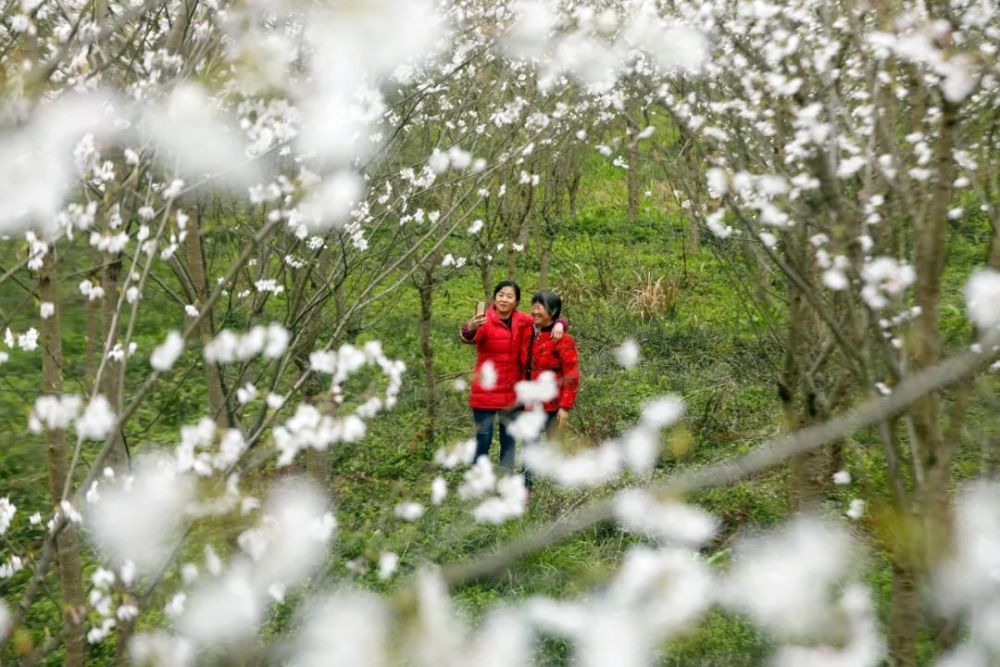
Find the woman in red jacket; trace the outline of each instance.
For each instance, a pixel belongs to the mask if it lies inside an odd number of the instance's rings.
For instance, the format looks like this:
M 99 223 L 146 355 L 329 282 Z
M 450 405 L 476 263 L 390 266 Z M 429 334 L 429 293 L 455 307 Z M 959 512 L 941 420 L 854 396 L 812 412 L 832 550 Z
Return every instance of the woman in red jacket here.
M 558 337 L 553 335 L 554 324 L 561 313 L 561 298 L 552 291 L 540 291 L 533 296 L 531 303 L 532 331 L 522 342 L 521 361 L 525 380 L 536 381 L 543 373 L 550 372 L 554 374 L 558 391 L 555 397 L 541 405 L 524 406 L 529 409 L 543 408 L 546 413 L 545 429 L 550 430 L 554 422 L 561 428 L 568 419 L 568 414 L 575 404 L 580 378 L 577 349 L 574 338 L 568 334 Z
M 483 315 L 477 316 L 462 327 L 461 341 L 477 345 L 477 359 L 470 396 L 470 404 L 473 410 L 477 446 L 476 458 L 489 455 L 495 420 L 500 419 L 500 466 L 509 473 L 513 473 L 515 456 L 515 440 L 506 428 L 516 414 L 516 397 L 514 386 L 522 377 L 520 353 L 524 340 L 531 335 L 533 320 L 530 316 L 517 310 L 520 299 L 520 287 L 512 279 L 497 283 L 493 295 L 493 303 Z M 558 339 L 566 327 L 565 321 L 559 321 L 553 328 L 553 338 Z

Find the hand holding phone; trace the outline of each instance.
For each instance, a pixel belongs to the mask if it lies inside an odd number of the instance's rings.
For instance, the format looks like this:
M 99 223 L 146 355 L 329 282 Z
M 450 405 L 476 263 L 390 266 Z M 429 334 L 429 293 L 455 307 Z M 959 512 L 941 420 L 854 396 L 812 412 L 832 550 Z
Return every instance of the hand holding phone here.
M 486 320 L 485 310 L 486 312 L 486 303 L 482 301 L 476 301 L 476 309 L 474 317 L 469 321 L 468 325 L 472 330 L 476 330 L 484 324 Z

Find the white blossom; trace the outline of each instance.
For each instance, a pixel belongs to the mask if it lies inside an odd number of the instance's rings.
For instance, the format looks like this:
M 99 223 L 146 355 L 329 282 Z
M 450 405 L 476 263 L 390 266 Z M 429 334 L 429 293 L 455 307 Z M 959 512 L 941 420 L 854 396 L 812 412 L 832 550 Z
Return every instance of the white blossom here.
M 879 310 L 888 305 L 888 297 L 899 295 L 915 281 L 916 276 L 912 267 L 906 263 L 901 263 L 890 257 L 878 257 L 866 263 L 862 269 L 861 276 L 865 284 L 861 291 L 862 297 L 871 308 Z
M 492 361 L 486 360 L 480 368 L 478 380 L 481 387 L 486 390 L 490 390 L 496 385 L 497 379 L 497 374 L 495 366 Z
M 965 293 L 966 309 L 970 320 L 981 330 L 993 328 L 1000 324 L 1000 274 L 990 269 L 980 269 L 971 276 L 965 286 Z
M 715 198 L 722 198 L 727 192 L 729 187 L 727 173 L 721 169 L 713 167 L 707 170 L 706 175 L 709 195 Z
M 372 594 L 359 591 L 340 590 L 307 602 L 302 617 L 302 622 L 293 642 L 293 655 L 290 664 L 296 667 L 382 667 L 388 663 L 387 652 L 390 636 L 391 611 L 382 600 Z
M 792 519 L 784 526 L 770 533 L 742 540 L 734 550 L 733 564 L 720 595 L 727 606 L 746 612 L 763 628 L 782 638 L 807 637 L 828 626 L 833 617 L 828 602 L 830 588 L 845 575 L 851 563 L 854 547 L 848 535 L 839 527 L 806 517 Z
M 523 380 L 516 383 L 514 388 L 516 393 L 518 402 L 523 405 L 530 406 L 553 400 L 559 395 L 559 386 L 555 374 L 550 371 L 543 371 L 536 380 Z
M 399 564 L 399 556 L 393 552 L 384 551 L 380 553 L 378 561 L 378 578 L 382 580 L 389 580 L 395 573 Z
M 463 499 L 472 499 L 479 498 L 494 490 L 497 479 L 491 463 L 487 456 L 480 456 L 463 476 L 464 482 L 458 489 L 458 496 Z
M 447 482 L 443 477 L 439 476 L 433 480 L 431 487 L 431 503 L 434 505 L 440 505 L 446 496 L 448 491 Z
M 34 433 L 39 433 L 42 426 L 51 430 L 66 430 L 77 417 L 82 407 L 82 400 L 80 396 L 74 395 L 62 395 L 60 396 L 41 396 L 36 399 L 29 423 L 29 429 Z
M 244 386 L 238 388 L 236 394 L 237 400 L 241 405 L 246 404 L 254 400 L 257 396 L 257 390 L 252 383 L 247 382 Z
M 421 504 L 413 502 L 406 502 L 404 503 L 400 503 L 395 506 L 394 512 L 396 516 L 405 521 L 413 522 L 423 516 L 425 509 Z
M 150 357 L 150 365 L 155 370 L 163 372 L 170 370 L 183 351 L 184 343 L 183 338 L 179 332 L 172 330 L 167 335 L 163 343 L 156 348 L 154 350 Z
M 25 333 L 18 336 L 18 347 L 24 351 L 33 351 L 37 349 L 38 345 L 38 331 L 34 328 L 29 328 Z
M 199 645 L 209 646 L 242 640 L 253 635 L 262 619 L 263 605 L 249 578 L 249 568 L 245 566 L 231 569 L 220 578 L 206 581 L 182 600 L 183 610 L 173 610 L 179 618 L 177 624 L 184 636 Z
M 619 365 L 627 369 L 633 368 L 638 364 L 639 358 L 639 346 L 637 342 L 632 339 L 626 339 L 615 351 L 616 360 Z
M 663 502 L 640 490 L 626 490 L 615 497 L 615 517 L 627 529 L 642 533 L 672 545 L 695 547 L 701 546 L 713 537 L 717 529 L 718 523 L 716 519 L 701 509 L 671 501 Z
M 844 513 L 850 518 L 856 520 L 861 518 L 865 512 L 866 504 L 864 500 L 855 498 L 851 500 L 848 510 Z
M 12 503 L 10 501 L 8 497 L 0 497 L 0 536 L 6 533 L 17 510 L 16 506 Z
M 188 478 L 177 473 L 174 464 L 166 457 L 145 457 L 134 463 L 134 472 L 115 485 L 103 485 L 99 501 L 88 506 L 88 525 L 97 545 L 117 563 L 132 562 L 142 573 L 162 564 L 162 559 L 172 544 L 173 533 L 183 517 L 183 509 L 193 496 L 193 488 Z
M 76 419 L 75 426 L 78 436 L 85 440 L 104 440 L 116 423 L 116 417 L 107 398 L 102 394 L 97 394 L 91 399 L 80 418 Z
M 461 465 L 468 465 L 472 463 L 475 455 L 476 447 L 476 443 L 475 439 L 470 439 L 456 444 L 451 447 L 438 449 L 435 453 L 434 458 L 434 463 L 446 469 L 453 469 Z

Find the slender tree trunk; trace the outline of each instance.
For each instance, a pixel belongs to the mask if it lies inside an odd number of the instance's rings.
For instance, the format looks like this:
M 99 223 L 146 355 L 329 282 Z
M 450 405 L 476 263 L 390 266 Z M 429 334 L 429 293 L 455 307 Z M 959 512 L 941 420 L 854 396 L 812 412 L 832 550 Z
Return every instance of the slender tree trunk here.
M 492 262 L 484 257 L 479 266 L 484 298 L 488 305 L 491 301 L 493 287 Z
M 567 185 L 568 205 L 570 218 L 575 217 L 578 206 L 578 195 L 582 174 L 581 168 L 577 167 Z
M 84 307 L 85 315 L 85 339 L 84 362 L 84 391 L 89 396 L 94 390 L 93 384 L 98 366 L 97 356 L 103 342 L 100 338 L 101 325 L 100 318 L 100 302 L 88 299 Z M 99 257 L 95 250 L 92 254 L 92 260 L 95 265 L 99 261 Z M 96 279 L 96 273 L 89 276 L 93 283 Z
M 506 278 L 512 280 L 517 280 L 517 257 L 518 253 L 514 251 L 512 246 L 514 237 L 512 233 L 510 244 L 507 249 L 506 262 Z
M 782 403 L 786 430 L 792 432 L 813 423 L 815 419 L 815 407 L 811 398 L 802 388 L 801 365 L 801 356 L 805 342 L 803 332 L 799 328 L 803 325 L 790 322 L 786 358 L 779 387 L 779 395 Z M 820 504 L 824 487 L 822 477 L 826 469 L 824 457 L 821 450 L 793 457 L 789 462 L 789 481 L 788 485 L 789 505 L 793 512 L 814 510 Z
M 436 407 L 436 381 L 434 371 L 434 352 L 430 337 L 433 313 L 433 292 L 435 281 L 435 272 L 438 262 L 434 262 L 436 255 L 424 269 L 423 279 L 419 287 L 419 292 L 421 311 L 419 332 L 421 348 L 424 363 L 425 405 L 425 419 L 426 423 L 425 436 L 428 445 L 433 446 L 435 439 Z
M 697 220 L 691 216 L 688 227 L 687 250 L 692 255 L 697 254 L 700 250 L 700 227 Z M 688 147 L 685 151 L 686 160 L 691 174 L 701 174 L 702 171 L 698 155 L 693 144 L 687 144 L 687 132 L 682 129 L 682 139 Z M 695 203 L 700 206 L 701 190 L 701 185 L 699 180 L 699 184 L 695 189 L 694 196 L 696 200 Z
M 312 287 L 313 292 L 322 289 L 328 284 L 332 284 L 338 320 L 346 310 L 340 271 L 336 264 L 337 257 L 334 253 L 335 244 L 328 243 L 334 238 L 333 234 L 327 236 L 327 248 L 320 250 L 314 262 L 315 272 L 304 276 L 296 284 L 296 294 L 290 295 L 292 319 L 302 322 L 298 345 L 291 355 L 302 372 L 309 367 L 308 357 L 315 348 L 320 336 L 328 324 L 322 315 L 322 308 L 310 313 L 301 312 L 310 301 L 313 294 L 307 288 Z M 317 450 L 309 447 L 304 454 L 304 462 L 307 473 L 327 490 L 332 481 L 332 457 L 335 449 Z M 312 403 L 323 415 L 334 416 L 337 406 L 325 383 L 317 380 L 308 382 L 303 390 L 305 402 Z
M 134 619 L 118 620 L 115 636 L 116 636 L 116 664 L 124 667 L 132 664 L 129 649 L 129 643 L 135 628 L 134 625 Z M 119 595 L 126 596 L 133 605 L 136 601 L 127 590 L 124 586 L 119 588 Z
M 900 558 L 898 554 L 894 554 L 892 560 L 892 595 L 889 624 L 889 664 L 893 667 L 916 667 L 916 638 L 919 621 L 919 600 L 914 569 Z
M 917 587 L 918 541 L 919 537 L 918 520 L 912 499 L 907 493 L 905 480 L 898 461 L 900 417 L 889 417 L 880 426 L 880 433 L 887 458 L 887 480 L 889 485 L 891 504 L 896 520 L 890 525 L 886 541 L 886 549 L 892 568 L 892 588 L 888 624 L 889 664 L 895 667 L 908 667 L 916 664 L 916 641 L 920 620 L 920 601 Z
M 59 535 L 56 542 L 59 575 L 61 587 L 64 623 L 63 630 L 65 649 L 64 664 L 72 666 L 83 665 L 85 653 L 84 623 L 86 610 L 83 587 L 78 533 L 73 525 L 69 523 Z M 39 295 L 43 302 L 54 303 L 55 309 L 53 315 L 41 321 L 42 347 L 42 394 L 58 396 L 63 394 L 61 334 L 60 320 L 61 312 L 54 253 L 51 247 L 39 274 Z M 65 432 L 61 430 L 48 430 L 47 435 L 48 480 L 50 493 L 54 506 L 60 504 L 66 482 L 68 463 Z
M 552 239 L 546 237 L 538 244 L 539 260 L 539 270 L 538 289 L 543 290 L 548 289 L 548 279 L 551 261 L 552 245 Z
M 201 206 L 197 205 L 194 216 L 189 219 L 185 244 L 186 257 L 191 284 L 199 307 L 208 299 L 209 292 L 205 266 L 204 251 L 201 233 Z M 209 406 L 210 412 L 218 427 L 223 429 L 229 427 L 229 417 L 220 367 L 212 362 L 204 361 Z M 198 332 L 202 345 L 208 345 L 215 336 L 213 314 L 209 312 L 199 323 Z
M 330 267 L 331 274 L 335 270 L 338 274 L 334 281 L 333 293 L 336 310 L 336 318 L 338 322 L 345 317 L 349 318 L 343 328 L 345 341 L 353 343 L 362 330 L 362 318 L 363 310 L 359 309 L 352 311 L 350 315 L 347 315 L 351 307 L 347 302 L 344 290 L 344 282 L 347 278 L 349 270 L 344 255 L 340 254 L 337 258 L 339 265 L 333 270 L 334 263 L 331 258 Z
M 981 440 L 981 467 L 983 475 L 992 478 L 996 478 L 1000 472 L 1000 434 L 993 434 L 989 437 Z M 993 234 L 990 239 L 987 254 L 987 263 L 989 267 L 1000 271 L 1000 225 L 992 224 Z M 986 381 L 996 384 L 995 380 L 991 378 Z
M 810 389 L 804 369 L 809 367 L 810 352 L 818 347 L 818 326 L 817 315 L 808 303 L 800 289 L 789 281 L 788 290 L 789 311 L 786 352 L 780 391 L 785 415 L 785 426 L 789 433 L 814 423 L 817 417 L 816 397 Z M 821 449 L 794 457 L 789 461 L 789 498 L 792 511 L 808 511 L 816 509 L 821 501 L 826 485 L 823 478 L 826 469 L 825 450 Z M 807 230 L 803 225 L 797 235 L 789 237 L 787 248 L 801 257 L 808 255 L 808 243 L 805 237 Z
M 523 222 L 519 231 L 519 242 L 523 249 L 517 254 L 525 254 L 531 252 L 530 244 L 531 240 L 530 238 L 531 226 L 528 222 Z
M 111 341 L 107 350 L 102 350 L 105 354 L 109 353 L 119 341 L 121 323 L 116 317 L 117 308 L 120 295 L 122 263 L 123 259 L 121 254 L 117 254 L 106 267 L 102 284 L 104 291 L 102 313 L 105 328 L 103 342 Z M 108 359 L 101 377 L 100 391 L 113 407 L 117 414 L 123 410 L 122 377 L 122 366 L 125 362 Z M 113 447 L 107 460 L 109 467 L 120 468 L 127 464 L 128 458 L 121 432 L 112 433 Z
M 912 360 L 917 371 L 938 365 L 941 355 L 940 318 L 941 278 L 944 266 L 946 243 L 946 214 L 952 199 L 955 166 L 952 155 L 955 129 L 958 119 L 958 109 L 952 104 L 944 102 L 941 133 L 935 149 L 936 179 L 926 213 L 917 219 L 915 242 L 916 298 L 922 312 L 916 321 Z M 955 444 L 941 437 L 939 396 L 931 393 L 915 402 L 910 413 L 924 475 L 924 488 L 920 498 L 925 520 L 926 565 L 931 566 L 948 550 L 950 543 L 950 523 L 948 493 Z
M 983 475 L 990 478 L 995 479 L 1000 475 L 1000 435 L 996 435 L 983 442 L 981 452 L 981 466 Z
M 700 236 L 701 238 L 700 228 L 697 220 L 692 217 L 689 221 L 688 227 L 687 246 L 688 253 L 693 255 L 700 252 Z
M 190 24 L 191 17 L 198 3 L 198 0 L 182 0 L 178 5 L 178 10 L 170 30 L 165 47 L 168 53 L 179 53 L 183 44 L 184 39 Z
M 628 221 L 633 223 L 638 219 L 640 198 L 639 193 L 639 154 L 637 144 L 636 133 L 630 125 L 627 129 L 626 141 L 627 171 L 627 213 Z
M 332 458 L 335 448 L 329 448 L 322 450 L 307 448 L 304 454 L 304 462 L 307 473 L 325 489 L 329 489 L 332 483 Z M 334 415 L 337 406 L 330 393 L 327 391 L 315 397 L 315 405 L 322 415 Z

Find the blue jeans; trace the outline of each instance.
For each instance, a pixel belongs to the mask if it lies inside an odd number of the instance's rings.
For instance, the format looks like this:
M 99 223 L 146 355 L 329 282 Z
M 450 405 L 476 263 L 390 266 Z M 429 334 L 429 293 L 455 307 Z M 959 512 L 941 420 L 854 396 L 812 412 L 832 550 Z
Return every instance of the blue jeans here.
M 493 437 L 494 421 L 499 420 L 500 457 L 499 462 L 501 468 L 510 475 L 514 470 L 516 449 L 514 437 L 507 430 L 508 424 L 516 417 L 518 410 L 481 409 L 473 408 L 473 414 L 475 429 L 475 436 L 477 444 L 475 458 L 482 456 L 488 457 Z

